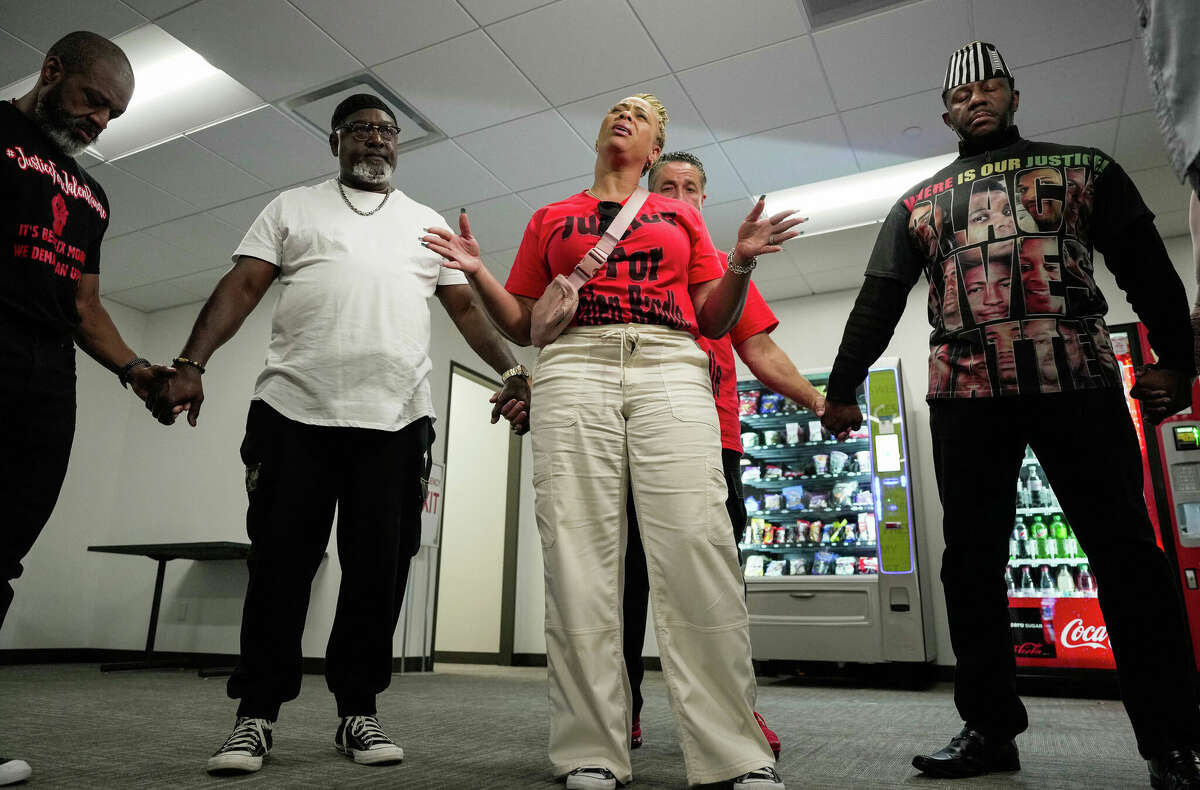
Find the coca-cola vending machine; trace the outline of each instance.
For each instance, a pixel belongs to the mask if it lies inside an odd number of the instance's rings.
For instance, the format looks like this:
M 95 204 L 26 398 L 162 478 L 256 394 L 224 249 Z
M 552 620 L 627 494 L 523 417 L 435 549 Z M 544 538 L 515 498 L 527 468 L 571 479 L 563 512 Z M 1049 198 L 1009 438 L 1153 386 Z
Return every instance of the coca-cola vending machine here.
M 1010 542 L 1010 562 L 1006 570 L 1014 649 L 1019 669 L 1116 669 L 1111 647 L 1097 598 L 1097 582 L 1033 450 L 1028 448 L 1017 488 L 1017 516 Z M 1168 419 L 1156 429 L 1143 422 L 1140 403 L 1129 396 L 1136 367 L 1154 359 L 1143 325 L 1131 324 L 1111 328 L 1111 351 L 1121 370 L 1126 399 L 1142 453 L 1145 498 L 1158 543 L 1178 570 L 1187 608 L 1195 655 L 1200 652 L 1200 592 L 1197 588 L 1197 573 L 1200 568 L 1200 423 L 1193 411 L 1200 415 L 1200 386 L 1193 391 L 1194 409 Z

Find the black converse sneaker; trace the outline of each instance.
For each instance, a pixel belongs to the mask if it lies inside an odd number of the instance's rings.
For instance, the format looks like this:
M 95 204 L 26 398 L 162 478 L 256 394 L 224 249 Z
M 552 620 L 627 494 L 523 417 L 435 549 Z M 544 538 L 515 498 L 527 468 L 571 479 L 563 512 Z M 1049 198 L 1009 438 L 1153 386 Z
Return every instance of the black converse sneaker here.
M 566 778 L 566 790 L 615 790 L 617 784 L 614 774 L 606 768 L 591 766 L 577 768 L 569 773 Z
M 23 760 L 10 758 L 0 757 L 0 786 L 15 784 L 23 781 L 29 778 L 32 773 L 30 766 Z
M 785 790 L 785 784 L 774 768 L 769 766 L 741 775 L 733 780 L 733 788 L 746 788 L 750 790 Z
M 269 753 L 272 746 L 272 722 L 262 718 L 239 717 L 231 734 L 223 746 L 209 758 L 205 770 L 211 774 L 228 774 L 257 772 L 262 766 L 263 760 Z
M 335 736 L 335 747 L 340 753 L 353 758 L 356 763 L 367 765 L 392 764 L 402 762 L 404 757 L 403 750 L 389 738 L 381 728 L 376 716 L 351 716 L 342 718 Z

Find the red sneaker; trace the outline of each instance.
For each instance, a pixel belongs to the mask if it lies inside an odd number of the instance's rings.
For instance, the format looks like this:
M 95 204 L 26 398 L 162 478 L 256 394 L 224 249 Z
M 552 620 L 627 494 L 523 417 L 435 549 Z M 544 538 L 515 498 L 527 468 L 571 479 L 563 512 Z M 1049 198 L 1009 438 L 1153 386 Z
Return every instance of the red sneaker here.
M 776 733 L 769 728 L 761 714 L 755 712 L 754 715 L 777 761 L 780 756 L 781 746 L 780 741 Z M 640 735 L 640 728 L 634 730 Z
M 635 749 L 641 747 L 643 743 L 642 737 L 642 733 L 639 716 L 633 720 L 631 735 L 631 749 Z

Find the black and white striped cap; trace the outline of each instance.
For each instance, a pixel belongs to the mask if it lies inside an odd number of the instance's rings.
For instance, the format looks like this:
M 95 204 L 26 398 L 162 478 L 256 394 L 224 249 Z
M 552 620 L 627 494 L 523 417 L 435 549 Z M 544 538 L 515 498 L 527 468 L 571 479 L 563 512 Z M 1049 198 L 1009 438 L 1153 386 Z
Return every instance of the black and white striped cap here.
M 993 44 L 976 40 L 961 47 L 953 53 L 949 61 L 944 83 L 944 91 L 949 91 L 961 85 L 989 79 L 995 77 L 1006 77 L 1012 80 L 1012 75 L 1003 58 Z

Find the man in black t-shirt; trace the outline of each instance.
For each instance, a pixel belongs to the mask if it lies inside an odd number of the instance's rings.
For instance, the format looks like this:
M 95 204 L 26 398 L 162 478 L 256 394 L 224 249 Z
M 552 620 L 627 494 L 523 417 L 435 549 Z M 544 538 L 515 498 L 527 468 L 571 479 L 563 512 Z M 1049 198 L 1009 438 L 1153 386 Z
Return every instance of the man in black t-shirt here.
M 33 544 L 54 508 L 66 471 L 75 424 L 75 387 L 74 342 L 144 399 L 157 391 L 173 371 L 139 359 L 122 339 L 99 298 L 100 244 L 109 222 L 109 205 L 103 190 L 74 160 L 127 106 L 134 88 L 133 72 L 123 52 L 111 42 L 93 33 L 75 32 L 55 43 L 46 55 L 35 86 L 22 98 L 0 103 L 0 438 L 0 499 L 6 510 L 0 529 L 0 626 L 14 595 L 10 581 L 21 575 L 21 561 Z M 0 785 L 23 780 L 30 772 L 23 761 L 0 758 Z
M 1011 73 L 994 45 L 974 41 L 953 53 L 944 84 L 945 123 L 960 136 L 960 158 L 903 194 L 881 229 L 829 381 L 824 425 L 839 436 L 862 422 L 853 392 L 891 337 L 912 287 L 923 273 L 929 282 L 930 358 L 929 408 L 935 470 L 944 514 L 943 579 L 951 639 L 956 658 L 955 703 L 966 727 L 936 754 L 915 756 L 912 764 L 931 777 L 959 777 L 1020 768 L 1014 736 L 1028 728 L 1027 713 L 1015 691 L 1015 662 L 1003 575 L 1014 517 L 1014 486 L 1027 444 L 1033 447 L 1095 571 L 1128 714 L 1155 787 L 1200 787 L 1192 749 L 1200 740 L 1200 730 L 1180 598 L 1146 512 L 1140 454 L 1104 317 L 1108 307 L 1093 278 L 1093 248 L 1099 251 L 1145 326 L 1160 362 L 1140 372 L 1133 394 L 1154 423 L 1189 405 L 1194 368 L 1186 295 L 1146 207 L 1129 177 L 1107 154 L 1091 148 L 1023 140 L 1012 121 L 1020 101 Z

